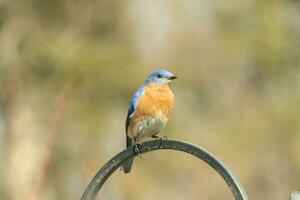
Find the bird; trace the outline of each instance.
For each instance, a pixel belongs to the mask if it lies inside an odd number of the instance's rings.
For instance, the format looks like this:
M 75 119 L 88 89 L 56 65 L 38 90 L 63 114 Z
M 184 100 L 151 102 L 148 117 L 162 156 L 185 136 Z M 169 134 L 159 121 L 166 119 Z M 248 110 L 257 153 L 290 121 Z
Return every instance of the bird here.
M 139 154 L 138 145 L 143 139 L 148 138 L 160 138 L 158 135 L 163 129 L 166 125 L 170 115 L 173 107 L 174 97 L 172 90 L 170 88 L 170 83 L 174 80 L 178 78 L 170 72 L 163 69 L 159 69 L 149 74 L 144 82 L 143 86 L 139 87 L 131 99 L 128 110 L 125 124 L 126 134 L 126 144 L 127 148 L 132 147 L 135 153 Z M 129 173 L 131 170 L 133 162 L 133 157 L 124 162 L 123 166 L 122 166 L 124 173 Z

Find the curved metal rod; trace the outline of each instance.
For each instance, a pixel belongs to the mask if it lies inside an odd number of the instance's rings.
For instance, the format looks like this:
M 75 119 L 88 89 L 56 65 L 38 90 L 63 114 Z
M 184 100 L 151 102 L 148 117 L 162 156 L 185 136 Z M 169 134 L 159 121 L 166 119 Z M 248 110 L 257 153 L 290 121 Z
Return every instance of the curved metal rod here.
M 175 150 L 185 152 L 193 155 L 203 160 L 212 167 L 220 174 L 227 184 L 232 192 L 236 200 L 248 200 L 247 195 L 242 186 L 237 178 L 229 168 L 218 158 L 203 148 L 186 142 L 173 140 L 165 140 L 157 139 L 159 140 L 148 141 L 143 143 L 139 146 L 139 150 L 141 154 L 156 150 L 167 149 Z M 121 166 L 122 166 L 123 162 L 131 157 L 136 156 L 132 148 L 128 148 L 115 156 L 102 167 L 91 181 L 87 187 L 82 197 L 82 200 L 90 200 L 95 199 L 96 196 L 101 187 L 111 174 Z

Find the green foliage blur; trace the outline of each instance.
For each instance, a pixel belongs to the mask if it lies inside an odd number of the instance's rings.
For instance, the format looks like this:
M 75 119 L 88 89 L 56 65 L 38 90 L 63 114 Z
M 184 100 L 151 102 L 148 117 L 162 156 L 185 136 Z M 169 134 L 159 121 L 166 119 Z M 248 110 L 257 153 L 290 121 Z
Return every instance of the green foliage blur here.
M 300 14 L 300 2 L 295 0 L 277 1 L 234 0 L 222 1 L 199 0 L 149 1 L 131 0 L 127 1 L 99 0 L 76 1 L 66 0 L 0 0 L 0 198 L 9 200 L 32 199 L 48 200 L 57 199 L 79 199 L 88 183 L 99 168 L 114 155 L 125 148 L 125 119 L 130 98 L 149 73 L 158 68 L 166 68 L 180 78 L 171 85 L 175 95 L 175 107 L 170 120 L 162 135 L 203 146 L 226 162 L 240 179 L 251 199 L 261 200 L 266 199 L 278 200 L 287 199 L 292 191 L 300 189 Z M 192 157 L 176 152 L 152 152 L 135 160 L 133 171 L 128 176 L 118 171 L 106 182 L 99 195 L 99 199 L 145 199 L 233 199 L 230 191 L 220 177 L 205 164 Z

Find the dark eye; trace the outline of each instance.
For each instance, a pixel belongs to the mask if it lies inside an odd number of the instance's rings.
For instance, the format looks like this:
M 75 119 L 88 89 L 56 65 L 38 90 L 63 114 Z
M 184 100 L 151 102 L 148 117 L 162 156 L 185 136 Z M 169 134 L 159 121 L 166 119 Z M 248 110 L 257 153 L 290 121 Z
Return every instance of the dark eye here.
M 158 74 L 157 76 L 158 78 L 162 78 L 163 77 L 162 74 Z

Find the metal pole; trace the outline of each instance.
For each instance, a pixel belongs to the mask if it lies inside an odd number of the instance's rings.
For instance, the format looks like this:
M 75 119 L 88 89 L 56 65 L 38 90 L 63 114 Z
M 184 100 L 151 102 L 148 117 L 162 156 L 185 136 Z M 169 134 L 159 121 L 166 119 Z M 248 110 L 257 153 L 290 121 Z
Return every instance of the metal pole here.
M 199 158 L 204 161 L 217 171 L 225 181 L 229 187 L 233 194 L 236 200 L 248 200 L 247 195 L 242 186 L 237 178 L 229 168 L 218 158 L 208 151 L 201 147 L 196 145 L 181 141 L 171 140 L 164 140 L 158 139 L 158 140 L 143 142 L 139 147 L 140 154 L 146 153 L 151 151 L 167 149 L 180 151 L 188 153 L 193 155 Z M 132 148 L 128 148 L 121 152 L 115 156 L 104 165 L 97 173 L 91 181 L 87 187 L 82 197 L 82 200 L 93 200 L 102 186 L 112 173 L 116 170 L 121 166 L 122 166 L 123 162 L 131 157 L 136 156 Z

